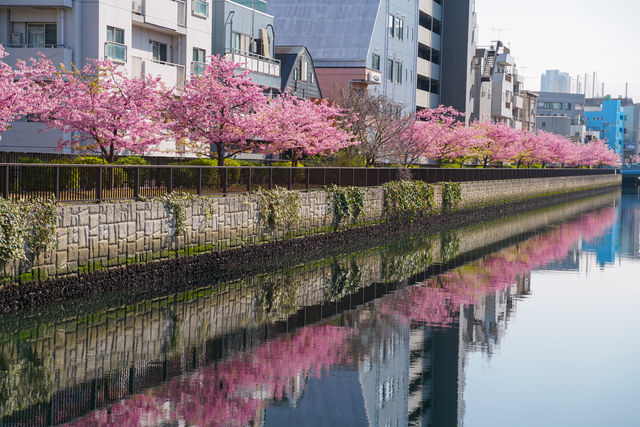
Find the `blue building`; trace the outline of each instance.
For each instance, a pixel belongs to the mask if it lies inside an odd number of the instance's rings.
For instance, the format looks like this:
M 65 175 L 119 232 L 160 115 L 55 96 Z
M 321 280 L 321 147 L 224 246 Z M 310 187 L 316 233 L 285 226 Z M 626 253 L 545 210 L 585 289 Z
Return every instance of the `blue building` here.
M 602 103 L 600 107 L 585 107 L 585 119 L 587 130 L 596 131 L 600 132 L 600 138 L 607 141 L 608 144 L 617 154 L 622 155 L 623 151 L 624 132 L 625 124 L 625 118 L 620 100 L 605 99 Z

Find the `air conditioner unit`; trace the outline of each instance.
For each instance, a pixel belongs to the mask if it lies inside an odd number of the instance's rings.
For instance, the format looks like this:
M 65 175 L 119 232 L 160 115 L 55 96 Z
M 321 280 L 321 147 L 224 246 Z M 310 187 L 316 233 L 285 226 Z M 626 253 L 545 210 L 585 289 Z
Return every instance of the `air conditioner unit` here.
M 23 43 L 23 34 L 19 32 L 13 32 L 11 35 L 11 44 L 14 45 L 22 45 Z
M 367 75 L 367 81 L 374 83 L 380 83 L 381 79 L 381 75 L 379 73 L 369 72 Z

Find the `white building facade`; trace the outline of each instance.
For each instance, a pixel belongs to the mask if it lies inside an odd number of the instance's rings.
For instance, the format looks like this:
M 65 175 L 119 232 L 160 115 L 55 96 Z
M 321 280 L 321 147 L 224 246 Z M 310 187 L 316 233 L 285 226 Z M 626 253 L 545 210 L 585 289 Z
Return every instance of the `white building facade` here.
M 212 37 L 212 10 L 210 1 L 200 0 L 66 0 L 0 0 L 0 43 L 4 45 L 10 56 L 4 60 L 11 65 L 18 59 L 27 60 L 41 52 L 57 64 L 72 64 L 82 68 L 88 58 L 99 59 L 107 58 L 125 67 L 132 77 L 142 73 L 161 76 L 167 86 L 181 86 L 190 74 L 199 72 L 204 65 L 206 56 L 211 55 Z M 11 129 L 3 134 L 0 150 L 5 151 L 50 153 L 55 152 L 58 140 L 64 135 L 57 131 L 41 132 L 42 126 L 34 123 L 16 122 Z

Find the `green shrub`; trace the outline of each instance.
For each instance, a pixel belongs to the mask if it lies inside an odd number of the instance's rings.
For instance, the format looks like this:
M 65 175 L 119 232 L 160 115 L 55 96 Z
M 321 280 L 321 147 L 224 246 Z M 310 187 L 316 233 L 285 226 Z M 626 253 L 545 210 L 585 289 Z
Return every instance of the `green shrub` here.
M 141 157 L 137 156 L 127 156 L 118 158 L 115 163 L 115 165 L 140 166 L 144 166 L 149 165 L 149 162 L 145 159 Z M 124 172 L 126 184 L 131 188 L 135 187 L 136 176 L 137 170 L 133 168 L 125 168 L 127 169 L 117 170 L 120 172 Z M 146 168 L 142 168 L 140 171 L 140 186 L 144 185 L 144 183 L 149 182 L 150 178 L 150 170 Z M 118 175 L 122 175 L 119 172 Z
M 434 190 L 432 186 L 422 181 L 394 181 L 383 184 L 384 198 L 384 205 L 385 211 L 389 214 L 396 214 L 404 212 L 411 212 L 426 211 L 432 209 L 434 198 Z
M 27 259 L 27 255 L 36 256 L 43 251 L 51 248 L 55 242 L 56 234 L 56 205 L 54 200 L 33 199 L 26 201 L 17 201 L 0 198 L 0 262 L 20 261 Z

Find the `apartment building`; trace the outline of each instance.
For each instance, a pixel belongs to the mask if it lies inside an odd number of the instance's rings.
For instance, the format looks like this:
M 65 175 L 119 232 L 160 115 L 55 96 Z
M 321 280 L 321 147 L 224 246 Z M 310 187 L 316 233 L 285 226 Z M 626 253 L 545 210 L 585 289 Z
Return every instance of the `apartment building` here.
M 532 127 L 535 120 L 535 113 L 532 113 L 531 102 L 535 101 L 536 95 L 529 91 L 525 91 L 523 86 L 524 80 L 523 75 L 518 72 L 514 59 L 509 48 L 499 41 L 487 48 L 478 48 L 473 60 L 474 76 L 474 83 L 472 87 L 472 102 L 474 106 L 471 119 L 481 121 L 491 121 L 505 124 L 516 129 L 527 129 Z
M 201 72 L 206 56 L 212 54 L 212 13 L 211 2 L 203 0 L 2 0 L 0 4 L 0 41 L 11 55 L 5 60 L 12 65 L 18 59 L 27 60 L 41 52 L 57 64 L 74 64 L 79 67 L 83 66 L 88 58 L 109 59 L 125 67 L 132 76 L 143 73 L 160 76 L 168 86 L 181 86 L 189 74 Z M 42 126 L 34 123 L 18 122 L 4 135 L 0 150 L 24 152 L 54 152 L 63 133 L 56 131 L 41 132 Z
M 326 0 L 322 2 L 315 0 L 268 0 L 267 11 L 275 17 L 277 45 L 306 46 L 313 60 L 322 94 L 329 98 L 343 87 L 363 88 L 374 95 L 384 95 L 403 106 L 405 111 L 414 112 L 416 105 L 416 78 L 418 26 L 418 0 Z
M 267 2 L 260 0 L 212 0 L 213 17 L 212 22 L 212 42 L 213 54 L 224 55 L 251 72 L 250 76 L 253 81 L 267 88 L 267 95 L 270 96 L 279 91 L 281 86 L 281 67 L 280 62 L 275 56 L 275 40 L 274 17 L 267 13 Z

